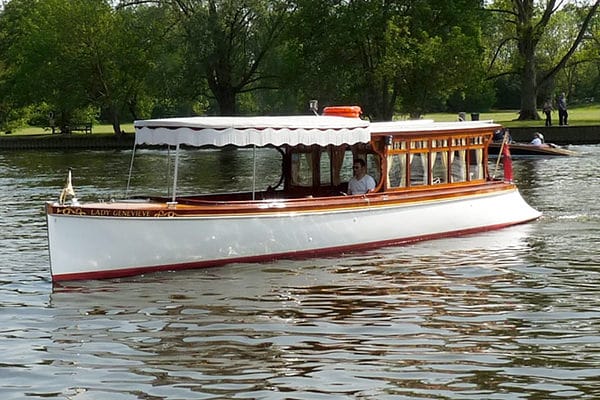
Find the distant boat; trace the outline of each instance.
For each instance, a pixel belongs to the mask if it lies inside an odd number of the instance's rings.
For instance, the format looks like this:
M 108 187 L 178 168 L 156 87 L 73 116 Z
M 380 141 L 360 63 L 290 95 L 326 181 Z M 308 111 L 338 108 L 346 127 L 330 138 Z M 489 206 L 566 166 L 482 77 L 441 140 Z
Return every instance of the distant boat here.
M 427 120 L 371 123 L 360 118 L 360 107 L 326 107 L 323 115 L 264 117 L 200 117 L 145 120 L 135 122 L 136 137 L 131 162 L 132 171 L 137 145 L 163 146 L 171 159 L 169 192 L 162 196 L 140 196 L 113 201 L 79 202 L 69 184 L 60 201 L 47 201 L 46 212 L 52 281 L 110 278 L 160 271 L 207 267 L 236 262 L 254 262 L 278 259 L 333 254 L 492 230 L 534 220 L 542 214 L 527 204 L 512 181 L 512 171 L 505 165 L 504 179 L 495 179 L 488 170 L 487 147 L 498 124 L 482 121 L 439 123 Z M 281 165 L 281 176 L 275 186 L 232 193 L 208 193 L 183 195 L 178 192 L 179 154 L 182 146 L 199 148 L 199 152 L 238 148 L 270 148 Z M 350 194 L 348 188 L 353 169 L 360 170 L 358 159 L 365 163 L 376 187 L 365 193 Z M 251 175 L 256 171 L 255 165 L 248 168 Z
M 577 152 L 549 143 L 545 143 L 541 145 L 536 145 L 528 143 L 522 143 L 514 142 L 509 144 L 510 153 L 513 158 L 529 158 L 542 157 L 565 156 L 578 156 Z M 489 157 L 494 158 L 498 157 L 502 143 L 492 142 L 489 146 Z

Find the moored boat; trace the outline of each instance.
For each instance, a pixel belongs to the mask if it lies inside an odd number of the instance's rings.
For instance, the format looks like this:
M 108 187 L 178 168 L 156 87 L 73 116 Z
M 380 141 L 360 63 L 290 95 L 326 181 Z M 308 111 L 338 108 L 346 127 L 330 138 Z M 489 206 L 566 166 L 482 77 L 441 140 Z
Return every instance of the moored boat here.
M 509 145 L 511 156 L 514 158 L 526 158 L 563 156 L 578 156 L 577 152 L 567 149 L 551 143 L 544 143 L 540 145 L 537 145 L 529 143 L 511 142 Z M 502 144 L 497 142 L 492 142 L 489 147 L 490 151 L 489 155 L 493 158 L 498 156 Z
M 139 146 L 164 146 L 174 150 L 171 193 L 163 196 L 137 196 L 109 202 L 80 202 L 74 199 L 74 191 L 69 183 L 58 201 L 46 202 L 51 273 L 53 281 L 117 277 L 166 270 L 208 267 L 235 262 L 249 262 L 337 253 L 497 229 L 534 220 L 541 214 L 526 203 L 506 170 L 504 179 L 492 178 L 488 166 L 488 146 L 499 125 L 484 121 L 441 123 L 426 120 L 416 121 L 370 123 L 358 117 L 360 108 L 326 108 L 324 115 L 284 117 L 197 117 L 135 121 L 136 136 L 132 162 Z M 270 148 L 281 158 L 281 178 L 276 186 L 232 193 L 178 194 L 179 153 L 184 146 L 203 149 Z M 367 193 L 350 193 L 348 184 L 360 158 L 376 183 Z

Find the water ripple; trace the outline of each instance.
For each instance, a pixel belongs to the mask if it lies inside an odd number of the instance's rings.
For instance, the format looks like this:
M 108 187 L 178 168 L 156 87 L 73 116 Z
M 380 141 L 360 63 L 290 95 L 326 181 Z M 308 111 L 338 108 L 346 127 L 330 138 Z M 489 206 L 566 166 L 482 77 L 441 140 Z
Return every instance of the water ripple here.
M 545 217 L 534 223 L 483 234 L 350 254 L 337 257 L 256 264 L 232 264 L 224 268 L 155 274 L 124 279 L 50 284 L 42 202 L 58 194 L 66 165 L 76 167 L 76 189 L 84 196 L 110 197 L 124 179 L 120 176 L 94 177 L 93 172 L 106 165 L 126 171 L 129 152 L 29 152 L 0 154 L 0 184 L 11 189 L 0 193 L 3 251 L 0 256 L 0 365 L 2 398 L 145 399 L 237 398 L 258 399 L 538 399 L 561 398 L 594 399 L 600 397 L 597 377 L 600 366 L 600 258 L 598 253 L 600 212 L 597 189 L 600 146 L 585 146 L 582 157 L 571 160 L 539 160 L 515 161 L 515 176 L 525 197 L 543 211 Z M 187 185 L 197 184 L 200 178 L 189 178 Z M 231 153 L 227 162 L 240 162 Z

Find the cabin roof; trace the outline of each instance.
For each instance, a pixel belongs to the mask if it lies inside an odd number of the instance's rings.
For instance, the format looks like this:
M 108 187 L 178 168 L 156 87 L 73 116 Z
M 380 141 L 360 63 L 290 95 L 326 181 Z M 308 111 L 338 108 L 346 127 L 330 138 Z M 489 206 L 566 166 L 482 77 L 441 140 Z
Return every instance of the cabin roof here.
M 269 144 L 278 146 L 286 144 L 291 145 L 303 144 L 308 145 L 317 144 L 322 146 L 360 143 L 366 143 L 370 141 L 369 122 L 358 118 L 350 118 L 335 116 L 323 116 L 308 115 L 289 117 L 278 116 L 262 117 L 197 117 L 156 119 L 135 121 L 136 144 L 163 145 L 173 145 L 182 144 L 194 146 L 219 146 L 233 145 L 242 147 L 251 145 L 264 146 Z
M 429 119 L 423 119 L 421 120 L 389 121 L 383 122 L 374 122 L 370 124 L 370 130 L 373 135 L 377 135 L 397 133 L 434 133 L 442 131 L 463 131 L 485 129 L 500 129 L 502 126 L 490 120 L 484 121 L 436 122 Z

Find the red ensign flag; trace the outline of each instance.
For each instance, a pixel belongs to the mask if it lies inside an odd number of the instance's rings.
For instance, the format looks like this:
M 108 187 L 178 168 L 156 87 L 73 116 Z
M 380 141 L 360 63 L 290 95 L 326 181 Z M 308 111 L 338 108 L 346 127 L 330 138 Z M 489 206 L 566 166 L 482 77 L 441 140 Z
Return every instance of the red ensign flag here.
M 502 154 L 503 158 L 504 180 L 512 182 L 513 180 L 513 176 L 512 161 L 510 152 L 509 147 L 509 142 L 504 144 Z

